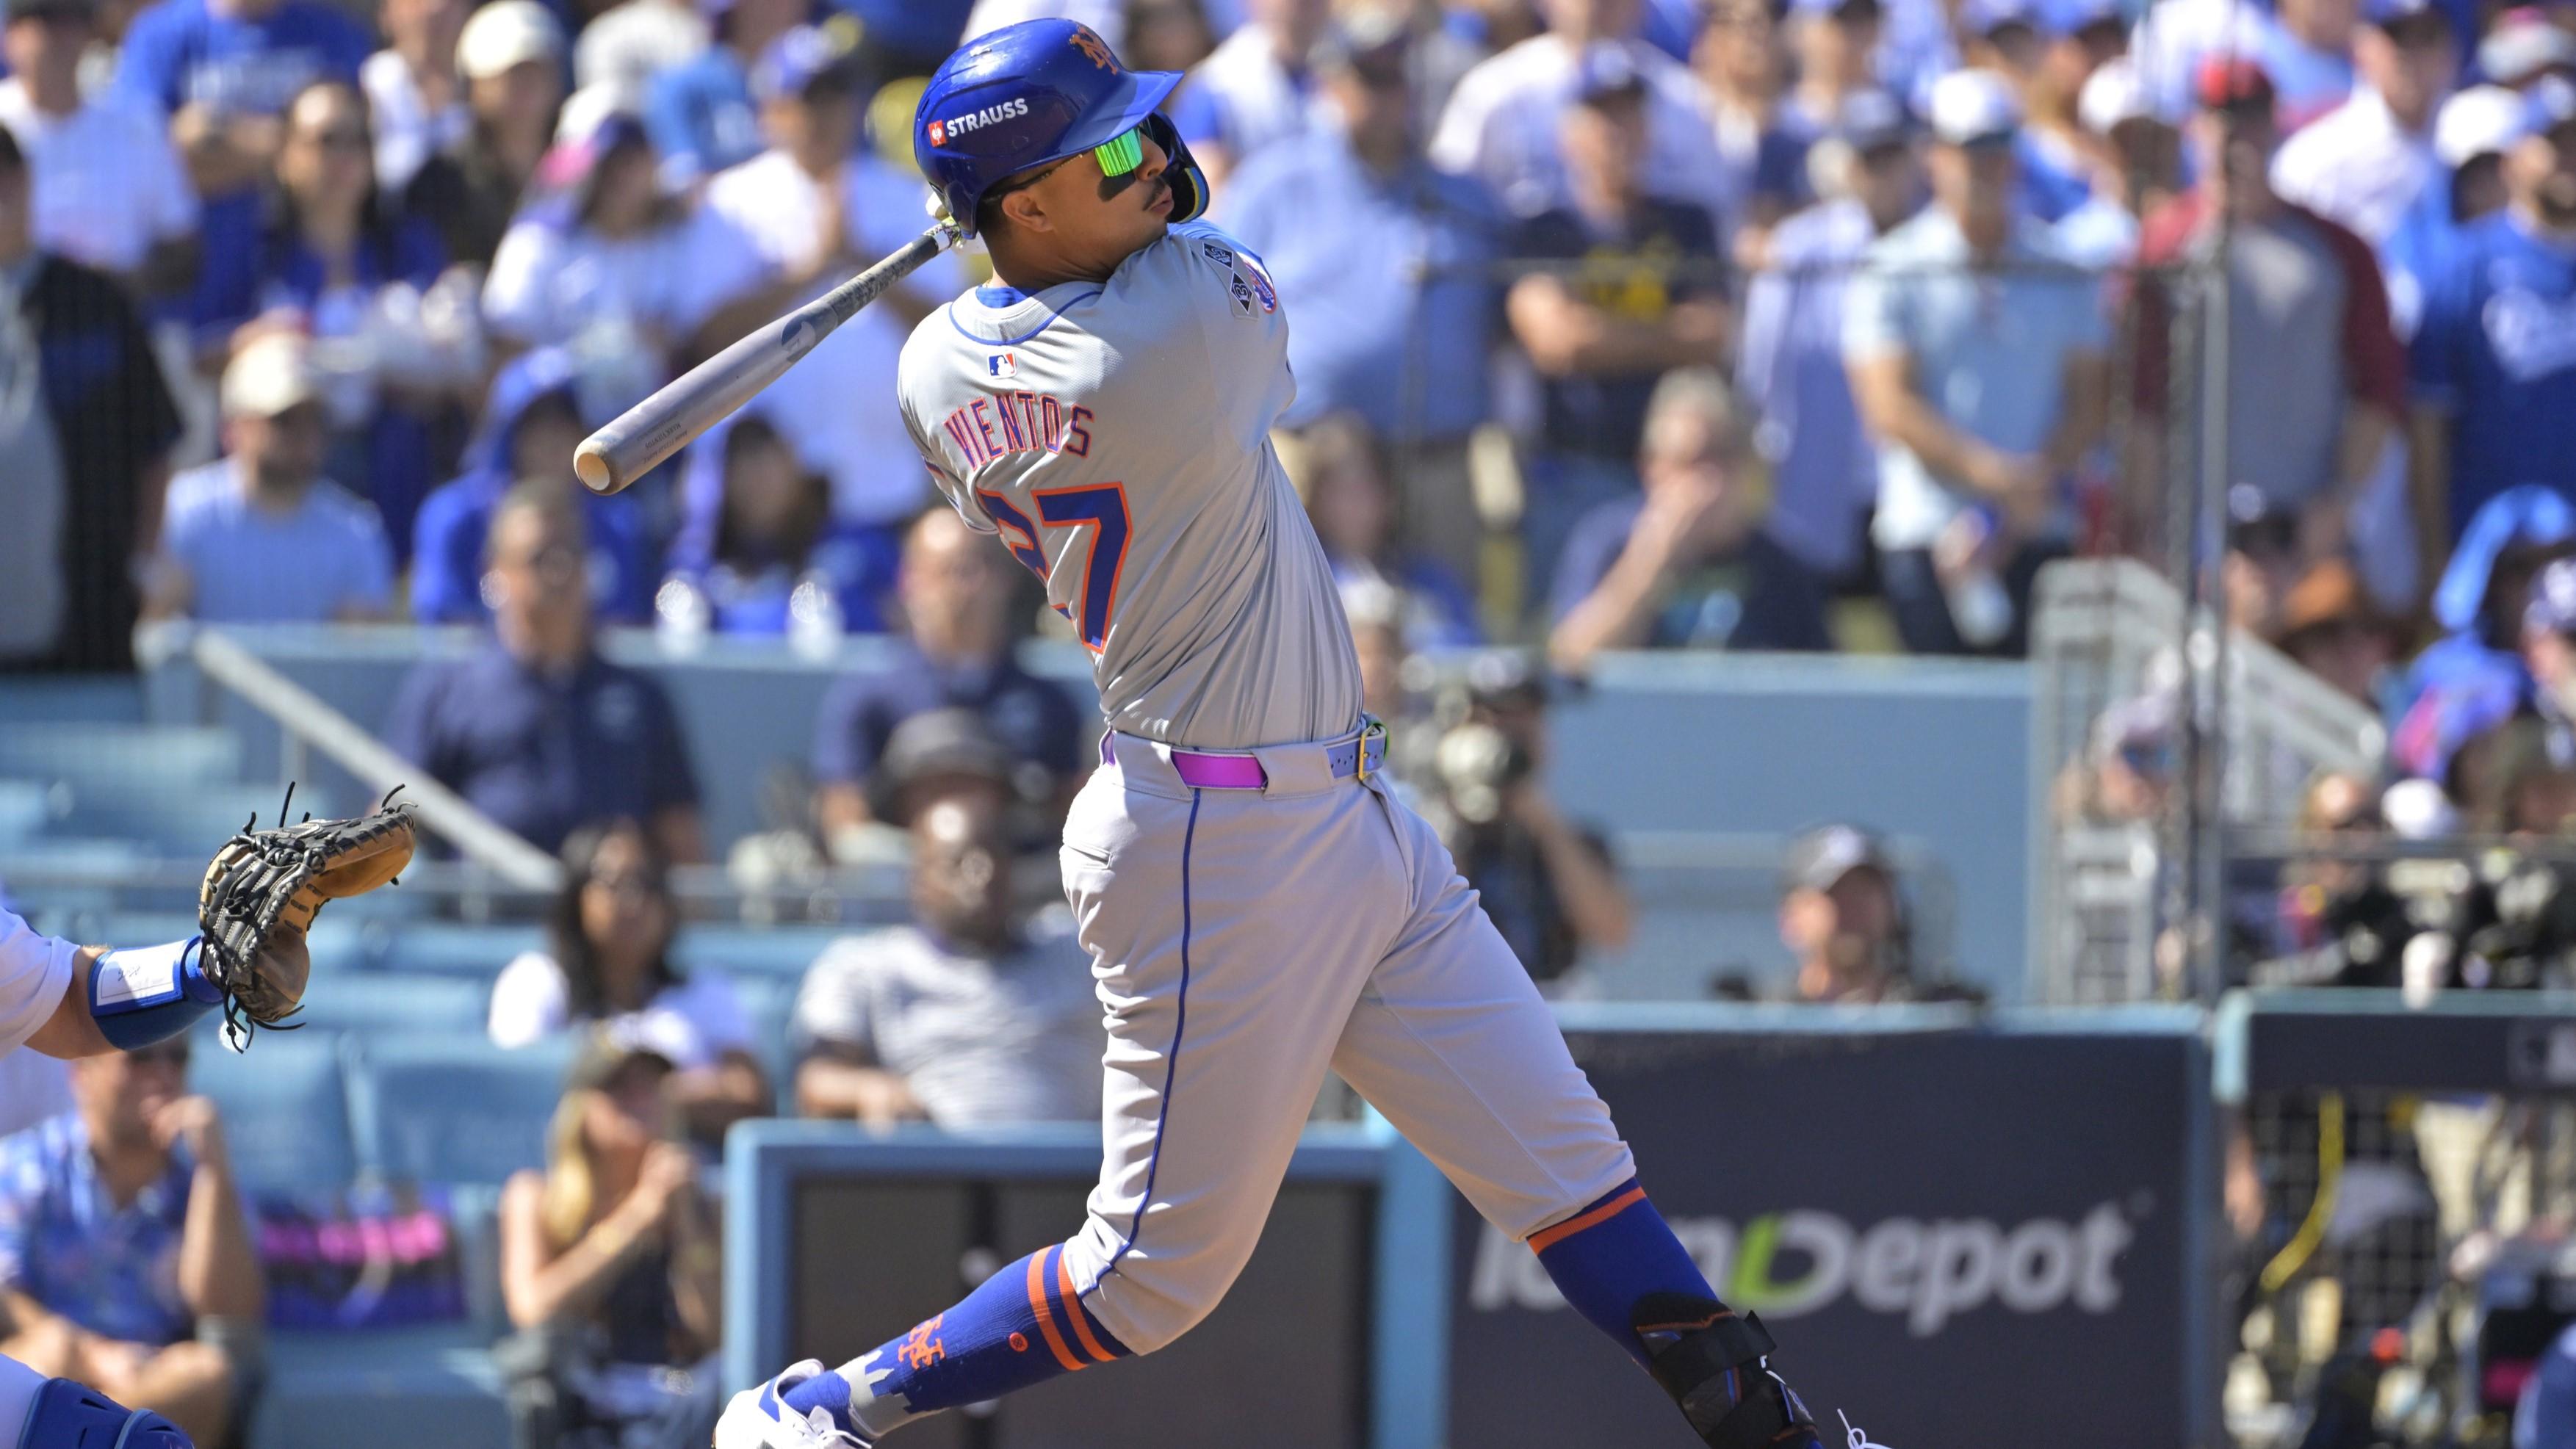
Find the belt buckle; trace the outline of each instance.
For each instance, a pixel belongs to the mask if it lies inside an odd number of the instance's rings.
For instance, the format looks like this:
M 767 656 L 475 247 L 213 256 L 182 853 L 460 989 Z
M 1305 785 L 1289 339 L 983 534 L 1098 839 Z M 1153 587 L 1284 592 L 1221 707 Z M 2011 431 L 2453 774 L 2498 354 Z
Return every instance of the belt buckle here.
M 1387 727 L 1383 721 L 1373 716 L 1364 716 L 1364 723 L 1356 744 L 1356 775 L 1359 782 L 1365 786 L 1370 777 L 1370 746 L 1373 741 L 1383 742 L 1387 737 Z

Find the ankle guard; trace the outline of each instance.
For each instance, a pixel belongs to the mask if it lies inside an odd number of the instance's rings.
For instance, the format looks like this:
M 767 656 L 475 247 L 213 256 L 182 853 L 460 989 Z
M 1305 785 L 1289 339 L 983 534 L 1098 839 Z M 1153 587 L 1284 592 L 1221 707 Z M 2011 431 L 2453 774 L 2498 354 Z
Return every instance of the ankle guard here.
M 1794 1392 L 1766 1365 L 1775 1343 L 1754 1315 L 1739 1315 L 1716 1300 L 1673 1294 L 1656 1294 L 1640 1302 L 1634 1312 L 1635 1331 L 1652 1355 L 1648 1371 L 1681 1408 L 1689 1425 L 1711 1449 L 1808 1449 L 1818 1443 L 1811 1417 Z

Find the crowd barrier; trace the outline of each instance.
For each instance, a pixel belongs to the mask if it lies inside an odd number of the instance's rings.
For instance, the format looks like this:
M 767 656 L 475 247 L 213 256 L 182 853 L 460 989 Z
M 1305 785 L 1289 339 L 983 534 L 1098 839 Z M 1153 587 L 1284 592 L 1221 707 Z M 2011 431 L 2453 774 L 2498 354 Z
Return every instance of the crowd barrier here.
M 1800 1390 L 1895 1444 L 2090 1443 L 2204 1449 L 2216 1445 L 2214 1143 L 2207 1057 L 2197 1011 L 2143 1007 L 2069 1015 L 1930 1007 L 1851 1010 L 1709 1006 L 1573 1006 L 1561 1013 L 1577 1056 L 1617 1115 L 1656 1203 L 1725 1297 L 1771 1324 Z M 1436 1449 L 1439 1445 L 1687 1446 L 1671 1406 L 1616 1348 L 1567 1310 L 1529 1251 L 1502 1239 L 1380 1126 L 1311 1135 L 1261 1254 L 1198 1341 L 1010 1401 L 991 1430 L 955 1419 L 937 1445 L 1366 1444 L 1372 1449 Z M 1095 1132 L 882 1140 L 837 1124 L 746 1124 L 729 1142 L 728 1376 L 742 1384 L 803 1353 L 838 1362 L 939 1310 L 983 1274 L 1075 1229 L 1097 1154 Z M 1281 1376 L 1308 1381 L 1312 1402 L 1274 1403 Z M 1368 1427 L 1336 1438 L 1328 1421 Z

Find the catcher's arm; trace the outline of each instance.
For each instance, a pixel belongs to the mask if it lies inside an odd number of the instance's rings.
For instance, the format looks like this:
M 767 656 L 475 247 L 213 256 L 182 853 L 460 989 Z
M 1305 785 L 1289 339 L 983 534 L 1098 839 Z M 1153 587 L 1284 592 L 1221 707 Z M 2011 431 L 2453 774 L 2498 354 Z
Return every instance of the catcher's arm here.
M 200 892 L 200 936 L 141 949 L 78 948 L 63 998 L 27 1044 L 44 1055 L 71 1058 L 151 1045 L 183 1032 L 219 1006 L 226 1012 L 226 1042 L 240 1051 L 254 1025 L 277 1026 L 298 1008 L 311 972 L 305 932 L 323 904 L 388 884 L 410 860 L 416 838 L 412 810 L 389 803 L 359 819 L 312 821 L 265 831 L 247 828 L 227 842 L 211 863 Z
M 44 1055 L 65 1059 L 99 1055 L 115 1049 L 98 1027 L 89 1009 L 89 985 L 93 969 L 103 950 L 98 947 L 80 947 L 74 957 L 68 983 L 50 1016 L 27 1038 L 27 1047 Z

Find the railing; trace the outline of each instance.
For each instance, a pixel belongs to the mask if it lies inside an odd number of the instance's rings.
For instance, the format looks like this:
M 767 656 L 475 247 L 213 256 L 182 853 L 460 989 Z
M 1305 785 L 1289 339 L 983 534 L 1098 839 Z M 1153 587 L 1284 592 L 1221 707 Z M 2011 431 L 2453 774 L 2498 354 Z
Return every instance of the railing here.
M 2055 564 L 2041 574 L 2035 605 L 2032 658 L 2030 979 L 2034 1000 L 2057 1004 L 2088 1004 L 2153 998 L 2184 976 L 2182 958 L 2207 943 L 2187 917 L 2220 908 L 2197 883 L 2218 880 L 2229 831 L 2290 826 L 2306 783 L 2320 770 L 2376 777 L 2387 740 L 2379 716 L 2241 629 L 2220 633 L 2165 580 L 2133 560 L 2107 559 Z M 2091 793 L 2098 727 L 2112 709 L 2150 707 L 2161 699 L 2170 708 L 2171 772 L 2162 800 L 2125 810 L 2099 808 Z
M 290 781 L 310 773 L 310 752 L 317 752 L 380 794 L 399 789 L 417 809 L 423 826 L 456 847 L 463 857 L 513 887 L 551 893 L 561 880 L 560 866 L 552 857 L 494 821 L 411 762 L 394 753 L 348 717 L 212 627 L 176 625 L 149 630 L 138 642 L 145 652 L 161 657 L 184 652 L 208 680 L 275 721 L 284 739 L 283 773 Z

